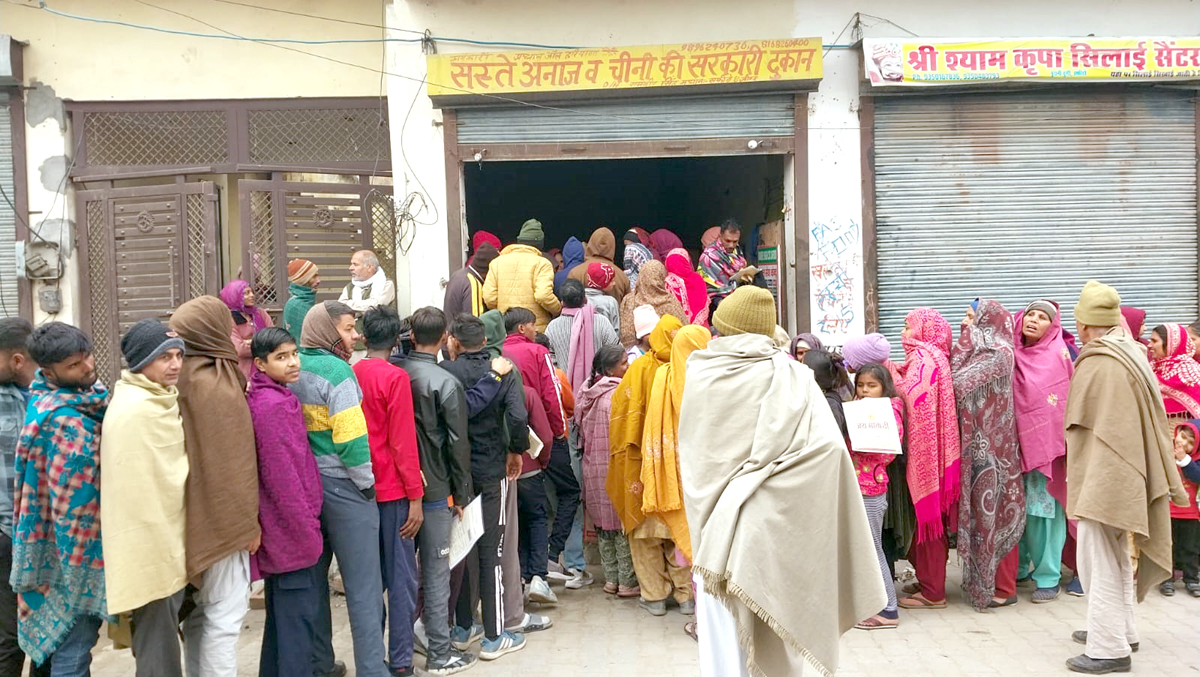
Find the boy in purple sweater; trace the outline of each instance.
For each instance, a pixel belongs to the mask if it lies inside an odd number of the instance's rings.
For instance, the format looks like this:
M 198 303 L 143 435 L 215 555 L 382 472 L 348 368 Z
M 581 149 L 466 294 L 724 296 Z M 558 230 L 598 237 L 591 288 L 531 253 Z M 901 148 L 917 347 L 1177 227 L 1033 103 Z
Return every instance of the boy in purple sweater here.
M 299 381 L 300 361 L 294 337 L 282 328 L 265 328 L 255 334 L 250 345 L 255 367 L 247 397 L 254 427 L 259 473 L 259 520 L 262 532 L 261 546 L 252 560 L 252 569 L 265 578 L 266 617 L 260 663 L 260 677 L 270 677 L 312 674 L 311 660 L 315 621 L 321 589 L 317 564 L 323 550 L 320 520 L 323 492 L 315 459 L 309 446 L 300 400 L 285 385 Z

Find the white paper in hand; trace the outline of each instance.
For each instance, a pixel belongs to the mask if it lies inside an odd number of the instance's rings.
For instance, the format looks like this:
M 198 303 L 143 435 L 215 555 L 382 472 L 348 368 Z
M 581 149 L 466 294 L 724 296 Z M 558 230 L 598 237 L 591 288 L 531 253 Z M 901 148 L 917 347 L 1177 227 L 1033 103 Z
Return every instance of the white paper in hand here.
M 462 519 L 455 519 L 451 527 L 449 543 L 449 552 L 450 568 L 457 566 L 467 555 L 484 532 L 482 514 L 481 497 L 477 497 L 464 508 Z
M 866 398 L 842 404 L 850 437 L 851 446 L 854 451 L 864 453 L 886 453 L 898 455 L 902 453 L 902 446 L 890 398 Z
M 544 447 L 544 446 L 541 440 L 531 427 L 528 429 L 529 447 L 526 453 L 532 458 L 536 459 L 540 454 Z

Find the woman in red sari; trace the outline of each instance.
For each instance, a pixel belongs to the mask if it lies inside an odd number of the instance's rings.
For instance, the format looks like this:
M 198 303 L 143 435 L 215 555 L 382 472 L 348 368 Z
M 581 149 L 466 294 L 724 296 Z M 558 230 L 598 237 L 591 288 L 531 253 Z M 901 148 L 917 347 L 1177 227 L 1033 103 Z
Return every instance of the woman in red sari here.
M 946 520 L 954 530 L 957 519 L 956 508 L 960 487 L 960 440 L 954 389 L 949 360 L 952 333 L 949 323 L 933 308 L 918 308 L 908 314 L 902 336 L 906 357 L 899 386 L 901 397 L 905 400 L 908 443 L 907 478 L 917 520 L 917 530 L 909 555 L 917 574 L 919 591 L 899 601 L 899 606 L 908 609 L 945 608 L 945 583 L 948 548 Z
M 1200 365 L 1193 356 L 1196 352 L 1195 345 L 1184 326 L 1177 324 L 1165 324 L 1154 328 L 1149 341 L 1149 354 L 1154 372 L 1157 377 L 1168 417 L 1184 419 L 1200 418 Z

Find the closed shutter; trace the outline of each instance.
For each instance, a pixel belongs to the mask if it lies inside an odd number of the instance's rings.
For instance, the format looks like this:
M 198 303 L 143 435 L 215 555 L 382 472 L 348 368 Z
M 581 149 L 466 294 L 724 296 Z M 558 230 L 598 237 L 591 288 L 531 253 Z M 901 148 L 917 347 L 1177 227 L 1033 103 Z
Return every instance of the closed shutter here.
M 937 308 L 956 327 L 970 301 L 977 297 L 996 299 L 1016 314 L 1037 297 L 1056 300 L 1063 308 L 1063 326 L 1074 332 L 1073 307 L 1086 280 L 1096 279 L 1116 287 L 1124 305 L 1146 309 L 1148 328 L 1166 322 L 1192 322 L 1198 317 L 1196 113 L 1194 97 L 1188 93 L 1145 91 L 963 95 L 878 100 L 875 118 L 875 160 L 880 332 L 898 340 L 907 312 L 922 305 Z
M 626 100 L 597 103 L 574 102 L 546 108 L 527 106 L 460 108 L 457 113 L 459 142 L 468 144 L 609 141 L 756 137 L 791 137 L 794 133 L 794 95 L 789 94 L 701 97 L 680 97 L 646 100 Z
M 15 205 L 15 188 L 13 159 L 11 113 L 7 103 L 7 95 L 0 95 L 5 98 L 0 98 L 0 188 L 8 199 L 0 199 L 0 316 L 15 317 L 19 315 L 19 298 L 15 251 L 16 233 L 16 213 L 10 201 Z

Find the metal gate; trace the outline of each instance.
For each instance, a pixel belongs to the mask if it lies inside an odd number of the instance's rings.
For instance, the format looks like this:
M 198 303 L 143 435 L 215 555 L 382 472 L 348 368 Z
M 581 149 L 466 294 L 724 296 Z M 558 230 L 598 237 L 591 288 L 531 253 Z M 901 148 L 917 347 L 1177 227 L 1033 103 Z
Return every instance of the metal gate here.
M 78 234 L 82 288 L 86 300 L 81 304 L 83 327 L 93 338 L 97 373 L 103 382 L 113 384 L 121 369 L 119 338 L 129 326 L 146 317 L 166 320 L 178 305 L 197 296 L 216 293 L 220 286 L 217 253 L 217 192 L 213 182 L 181 183 L 131 188 L 114 188 L 77 191 L 79 221 L 82 225 Z
M 250 272 L 242 275 L 252 283 L 259 306 L 271 309 L 280 308 L 287 299 L 287 266 L 289 259 L 306 258 L 320 267 L 321 284 L 317 296 L 318 301 L 336 300 L 350 280 L 348 265 L 354 251 L 370 249 L 377 253 L 381 268 L 390 280 L 395 280 L 397 239 L 391 186 L 372 186 L 366 176 L 357 183 L 326 183 L 285 181 L 277 175 L 271 180 L 244 180 L 238 182 L 244 261 L 250 262 Z

